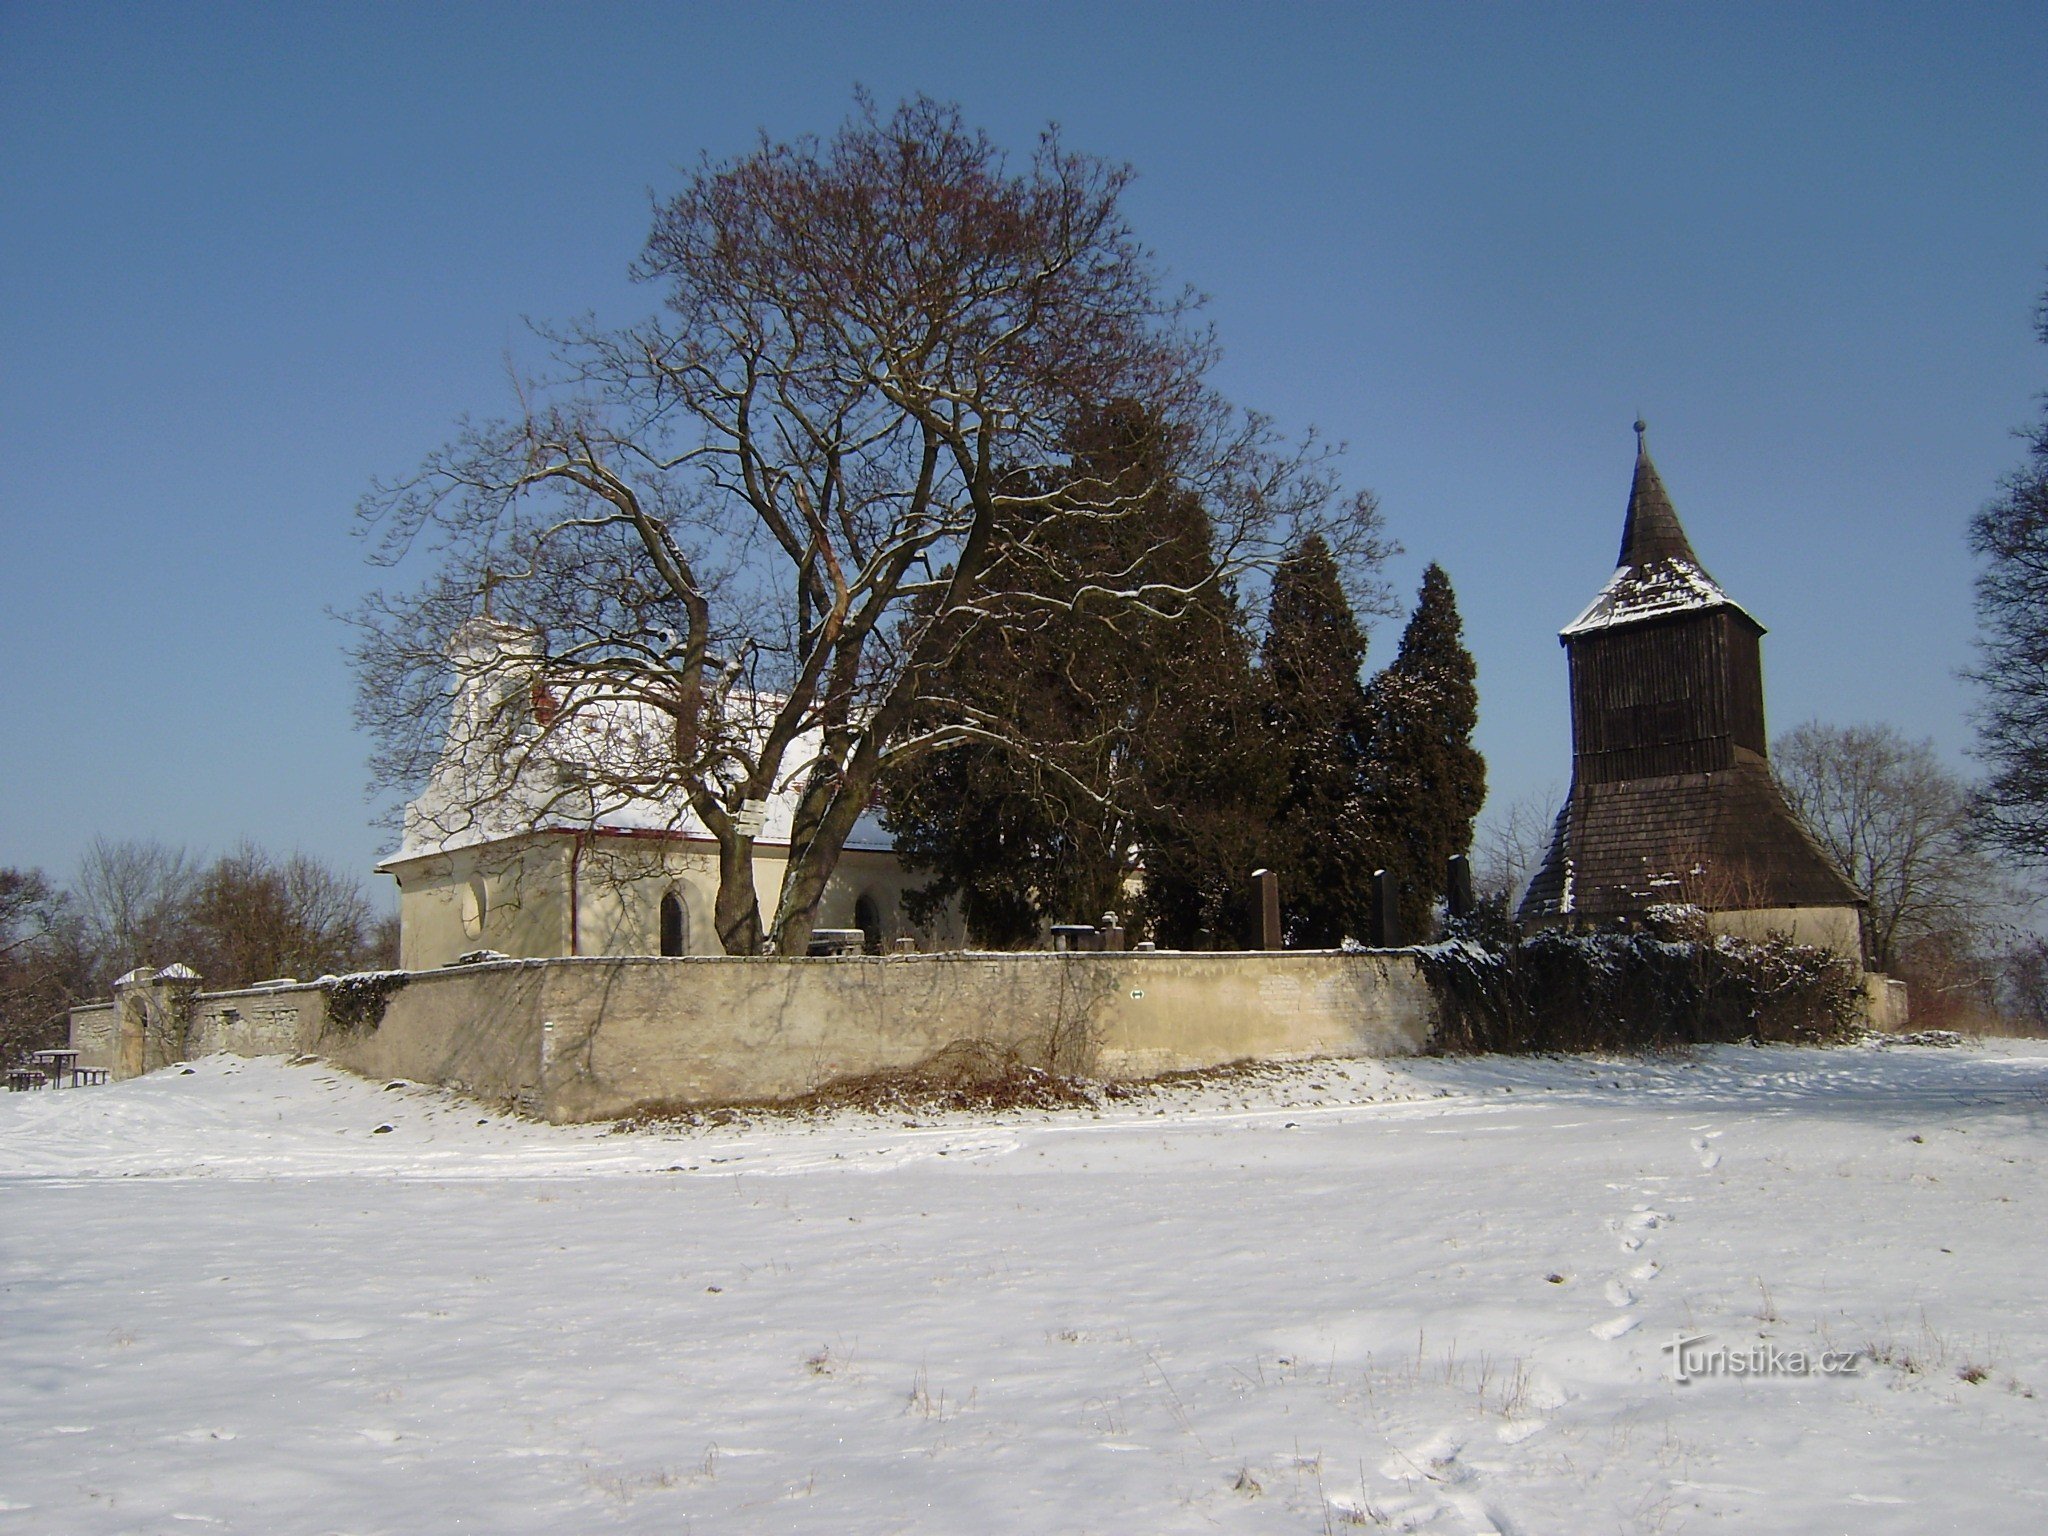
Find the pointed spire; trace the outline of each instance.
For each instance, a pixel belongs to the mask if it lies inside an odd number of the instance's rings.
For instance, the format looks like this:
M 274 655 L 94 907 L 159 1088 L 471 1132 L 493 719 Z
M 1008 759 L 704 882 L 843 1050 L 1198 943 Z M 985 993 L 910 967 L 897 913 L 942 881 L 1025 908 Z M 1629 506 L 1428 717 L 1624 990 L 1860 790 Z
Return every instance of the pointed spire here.
M 1678 612 L 1730 608 L 1742 611 L 1707 574 L 1694 553 L 1647 449 L 1645 422 L 1635 421 L 1638 450 L 1617 568 L 1593 602 L 1560 633 L 1563 640 L 1651 618 L 1667 617 Z
M 1646 447 L 1646 423 L 1639 418 L 1633 423 L 1638 440 L 1638 452 L 1617 565 L 1641 567 L 1662 559 L 1680 559 L 1697 568 L 1699 564 Z

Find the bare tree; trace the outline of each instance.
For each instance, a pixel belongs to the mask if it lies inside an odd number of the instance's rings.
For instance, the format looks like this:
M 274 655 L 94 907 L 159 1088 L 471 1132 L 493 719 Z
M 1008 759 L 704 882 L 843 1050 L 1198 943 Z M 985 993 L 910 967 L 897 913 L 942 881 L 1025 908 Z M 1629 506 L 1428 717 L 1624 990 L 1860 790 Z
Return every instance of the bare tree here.
M 100 837 L 87 845 L 72 895 L 62 908 L 76 952 L 85 957 L 87 989 L 104 996 L 114 979 L 134 967 L 182 962 L 193 966 L 211 987 L 230 988 L 286 974 L 306 978 L 389 962 L 376 915 L 359 882 L 300 852 L 281 859 L 245 842 L 209 864 L 185 850 L 146 840 L 116 840 Z
M 65 1032 L 65 1010 L 83 994 L 88 980 L 75 912 L 66 894 L 54 888 L 42 871 L 0 868 L 0 1064 L 10 1065 L 28 1051 L 59 1043 Z
M 189 902 L 200 876 L 200 864 L 188 851 L 150 840 L 96 838 L 85 849 L 73 890 L 97 987 L 103 992 L 115 977 L 144 964 L 162 965 L 187 958 L 194 945 Z
M 1502 803 L 1489 802 L 1475 830 L 1473 851 L 1475 887 L 1481 895 L 1502 895 L 1507 912 L 1514 912 L 1528 883 L 1542 863 L 1552 837 L 1560 802 L 1555 787 Z
M 1944 955 L 1973 945 L 1958 935 L 1981 936 L 2026 898 L 1976 841 L 1970 787 L 1939 762 L 1931 742 L 1909 740 L 1889 725 L 1836 727 L 1815 721 L 1797 727 L 1772 745 L 1772 767 L 1787 801 L 1864 897 L 1872 965 L 1880 971 L 1892 971 L 1911 949 L 1941 937 Z
M 2048 864 L 2048 409 L 2040 422 L 2020 432 L 2030 451 L 2021 465 L 2003 478 L 1997 495 L 1971 520 L 1970 547 L 1985 563 L 1975 582 L 1981 663 L 1970 675 L 1983 691 L 1978 717 L 1979 754 L 1990 770 L 1983 792 L 1985 822 L 1990 835 L 2005 849 L 2033 864 Z M 2035 310 L 2036 336 L 2048 344 L 2048 293 Z
M 1276 561 L 1290 539 L 1317 528 L 1345 555 L 1376 550 L 1377 514 L 1369 495 L 1341 501 L 1320 447 L 1283 445 L 1264 419 L 1234 411 L 1205 383 L 1215 350 L 1188 294 L 1167 289 L 1120 208 L 1130 171 L 1069 150 L 1049 131 L 1020 168 L 946 105 L 918 98 L 883 118 L 866 99 L 831 141 L 768 142 L 727 164 L 705 163 L 658 213 L 636 275 L 665 287 L 664 315 L 620 332 L 586 325 L 550 335 L 554 372 L 523 384 L 511 419 L 470 426 L 408 479 L 373 490 L 359 514 L 383 562 L 425 545 L 436 569 L 415 588 L 379 593 L 355 613 L 360 717 L 379 741 L 372 774 L 387 789 L 420 784 L 451 733 L 484 782 L 463 816 L 513 802 L 527 824 L 598 816 L 621 805 L 686 807 L 719 844 L 716 930 L 728 953 L 758 953 L 765 935 L 752 880 L 755 809 L 779 792 L 795 796 L 788 858 L 769 943 L 800 954 L 847 835 L 892 766 L 975 741 L 1031 752 L 1010 723 L 944 691 L 948 660 L 985 624 L 1025 625 L 1072 612 L 1176 618 L 1207 590 Z M 1215 523 L 1217 558 L 1188 580 L 1160 580 L 1146 550 L 1092 570 L 1067 557 L 1090 542 L 1055 536 L 1074 522 L 1131 523 L 1150 503 L 1161 476 L 1202 497 Z M 524 633 L 515 646 L 535 686 L 489 689 L 469 719 L 450 719 L 451 640 L 475 619 L 480 592 L 485 614 Z M 1104 478 L 1076 465 L 1075 443 L 1093 413 L 1128 400 L 1158 426 L 1158 469 Z
M 0 957 L 13 954 L 48 936 L 55 926 L 63 909 L 63 896 L 52 887 L 42 871 L 0 868 Z
M 358 882 L 299 852 L 280 860 L 245 842 L 207 867 L 192 889 L 188 910 L 194 950 L 186 957 L 214 987 L 230 988 L 281 976 L 310 977 L 353 970 L 375 959 L 374 913 Z

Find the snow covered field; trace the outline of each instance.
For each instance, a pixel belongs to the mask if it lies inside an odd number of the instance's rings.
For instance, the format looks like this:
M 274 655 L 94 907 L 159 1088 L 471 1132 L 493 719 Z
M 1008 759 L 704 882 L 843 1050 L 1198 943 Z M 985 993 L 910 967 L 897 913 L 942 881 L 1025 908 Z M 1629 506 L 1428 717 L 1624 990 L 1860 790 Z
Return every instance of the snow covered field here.
M 0 1099 L 0 1532 L 1333 1532 L 2038 1532 L 2048 1512 L 2048 1045 L 2008 1042 L 1961 1049 L 1714 1050 L 1693 1061 L 1325 1062 L 1072 1112 L 621 1133 L 511 1121 L 441 1092 L 362 1082 L 321 1066 L 218 1058 L 114 1087 Z M 1876 1350 L 1849 1375 L 1673 1379 L 1664 1343 L 1681 1332 L 1732 1351 Z

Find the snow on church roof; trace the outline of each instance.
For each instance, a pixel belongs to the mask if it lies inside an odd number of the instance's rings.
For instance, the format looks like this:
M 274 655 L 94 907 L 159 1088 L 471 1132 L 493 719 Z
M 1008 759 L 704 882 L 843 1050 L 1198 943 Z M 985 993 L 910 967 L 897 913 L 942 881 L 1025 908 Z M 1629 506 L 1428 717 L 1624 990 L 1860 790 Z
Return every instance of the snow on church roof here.
M 668 781 L 673 720 L 650 703 L 625 697 L 590 697 L 567 703 L 549 698 L 549 721 L 504 706 L 524 695 L 536 680 L 522 664 L 533 657 L 519 631 L 476 620 L 455 638 L 460 686 L 443 752 L 420 795 L 406 807 L 401 847 L 376 866 L 383 871 L 398 863 L 538 832 L 592 832 L 716 841 L 683 796 L 638 791 Z M 784 774 L 768 798 L 756 847 L 789 847 L 802 790 L 822 743 L 814 728 L 795 737 L 786 753 Z M 892 852 L 894 839 L 871 810 L 862 812 L 843 845 L 847 850 Z M 547 691 L 542 684 L 533 691 L 537 703 Z

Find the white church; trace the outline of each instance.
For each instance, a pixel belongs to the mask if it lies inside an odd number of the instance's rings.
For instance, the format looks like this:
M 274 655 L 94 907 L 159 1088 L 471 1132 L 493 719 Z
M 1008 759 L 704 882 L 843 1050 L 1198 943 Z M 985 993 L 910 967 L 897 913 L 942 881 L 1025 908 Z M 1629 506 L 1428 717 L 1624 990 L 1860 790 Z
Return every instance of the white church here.
M 625 789 L 591 790 L 592 775 L 562 769 L 640 751 L 658 734 L 652 711 L 623 698 L 581 703 L 570 716 L 555 719 L 538 649 L 527 632 L 485 617 L 465 623 L 450 643 L 458 680 L 446 741 L 423 792 L 405 809 L 401 847 L 377 866 L 400 888 L 401 967 L 428 970 L 481 950 L 518 958 L 721 954 L 713 919 L 717 877 L 717 842 L 681 798 L 645 798 Z M 818 927 L 861 930 L 871 952 L 911 937 L 924 949 L 958 944 L 953 925 L 917 930 L 904 917 L 901 897 L 921 881 L 902 870 L 889 834 L 870 811 L 856 823 L 818 911 Z M 786 760 L 795 766 L 766 802 L 755 843 L 754 882 L 765 923 L 773 920 L 802 779 L 817 743 L 799 738 Z M 627 773 L 603 775 L 608 783 L 631 782 Z

